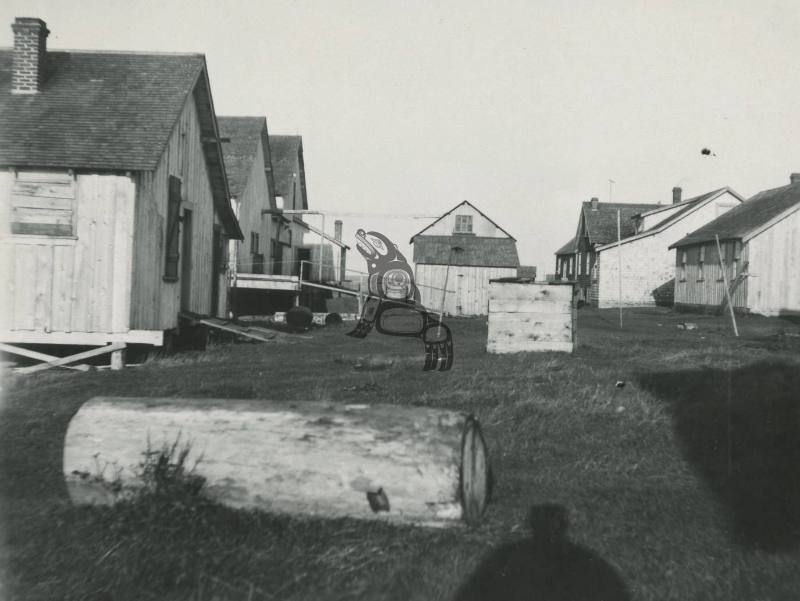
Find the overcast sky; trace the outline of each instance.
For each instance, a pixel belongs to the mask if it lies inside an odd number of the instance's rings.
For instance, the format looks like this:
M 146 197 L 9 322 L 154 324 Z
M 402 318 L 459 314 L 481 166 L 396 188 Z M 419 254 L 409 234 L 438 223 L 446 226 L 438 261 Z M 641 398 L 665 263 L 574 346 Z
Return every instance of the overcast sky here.
M 615 181 L 613 200 L 623 202 L 669 202 L 673 185 L 683 186 L 684 198 L 727 185 L 745 195 L 787 183 L 790 171 L 800 171 L 800 59 L 800 4 L 797 0 L 649 2 L 559 0 L 410 2 L 324 0 L 287 2 L 64 0 L 3 0 L 0 12 L 6 27 L 2 45 L 12 46 L 11 24 L 15 16 L 41 17 L 48 23 L 50 48 L 199 52 L 207 56 L 214 99 L 218 115 L 266 115 L 271 133 L 303 135 L 310 208 L 354 212 L 440 214 L 467 199 L 517 238 L 522 263 L 538 265 L 542 274 L 553 270 L 553 252 L 574 234 L 580 202 L 594 196 L 609 200 L 609 178 Z M 423 220 L 392 221 L 346 216 L 346 236 L 356 227 L 384 230 L 401 243 L 427 223 Z M 701 156 L 701 148 L 709 147 L 717 156 Z

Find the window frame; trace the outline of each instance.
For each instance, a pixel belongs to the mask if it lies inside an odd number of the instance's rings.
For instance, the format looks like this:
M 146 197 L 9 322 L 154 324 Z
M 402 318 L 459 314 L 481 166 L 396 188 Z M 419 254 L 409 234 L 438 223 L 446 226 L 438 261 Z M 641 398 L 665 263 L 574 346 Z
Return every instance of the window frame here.
M 473 216 L 465 214 L 457 214 L 455 216 L 454 233 L 459 234 L 473 234 Z M 465 222 L 468 226 L 468 229 L 464 229 Z

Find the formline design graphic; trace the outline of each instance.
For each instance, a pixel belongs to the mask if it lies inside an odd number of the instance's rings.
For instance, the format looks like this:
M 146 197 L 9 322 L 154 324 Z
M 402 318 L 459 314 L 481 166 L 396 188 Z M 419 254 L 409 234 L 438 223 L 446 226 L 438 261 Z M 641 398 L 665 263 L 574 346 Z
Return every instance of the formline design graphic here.
M 424 371 L 446 371 L 452 368 L 454 356 L 451 330 L 442 321 L 442 313 L 432 312 L 421 304 L 419 291 L 414 281 L 413 271 L 405 258 L 392 241 L 379 232 L 360 229 L 355 234 L 357 249 L 367 262 L 368 270 L 368 297 L 364 303 L 361 315 L 355 328 L 346 335 L 358 338 L 365 338 L 374 327 L 379 333 L 392 336 L 418 337 L 423 341 L 425 352 Z

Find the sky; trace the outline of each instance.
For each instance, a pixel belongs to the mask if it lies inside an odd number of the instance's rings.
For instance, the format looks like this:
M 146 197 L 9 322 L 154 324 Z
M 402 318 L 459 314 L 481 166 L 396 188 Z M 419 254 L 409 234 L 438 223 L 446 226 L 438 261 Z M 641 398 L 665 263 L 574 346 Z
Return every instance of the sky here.
M 670 202 L 672 186 L 681 186 L 685 198 L 728 185 L 745 196 L 788 183 L 790 172 L 800 171 L 800 119 L 797 114 L 800 91 L 800 4 L 796 0 L 764 1 L 717 0 L 656 2 L 560 0 L 512 1 L 265 1 L 5 0 L 0 6 L 0 21 L 7 24 L 1 46 L 13 45 L 10 25 L 17 16 L 40 17 L 49 24 L 49 48 L 198 52 L 206 55 L 217 115 L 266 115 L 271 134 L 302 134 L 310 208 L 343 215 L 346 242 L 357 227 L 385 232 L 408 254 L 408 237 L 425 227 L 432 219 L 378 217 L 382 214 L 441 215 L 465 199 L 471 202 L 517 239 L 521 263 L 538 266 L 540 275 L 553 271 L 554 251 L 574 236 L 580 203 L 593 197 L 618 202 Z

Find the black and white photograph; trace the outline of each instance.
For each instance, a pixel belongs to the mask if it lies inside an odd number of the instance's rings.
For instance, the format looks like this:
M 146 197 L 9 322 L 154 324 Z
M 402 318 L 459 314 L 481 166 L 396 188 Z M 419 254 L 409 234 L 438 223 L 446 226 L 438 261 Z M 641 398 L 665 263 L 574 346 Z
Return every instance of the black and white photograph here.
M 3 0 L 0 17 L 0 601 L 791 601 L 800 598 L 800 6 L 794 0 L 568 0 Z

